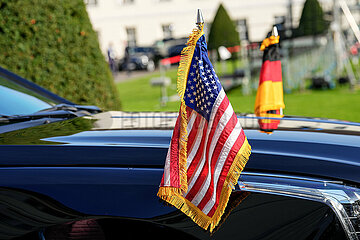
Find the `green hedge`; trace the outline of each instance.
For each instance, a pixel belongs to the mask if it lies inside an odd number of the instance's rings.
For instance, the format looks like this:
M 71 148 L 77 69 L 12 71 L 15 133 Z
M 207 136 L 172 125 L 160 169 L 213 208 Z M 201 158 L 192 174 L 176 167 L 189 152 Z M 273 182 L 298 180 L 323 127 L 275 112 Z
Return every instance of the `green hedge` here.
M 93 30 L 83 0 L 0 0 L 0 65 L 5 68 L 38 84 L 63 97 L 78 104 L 89 104 L 96 105 L 104 109 L 120 109 L 120 101 L 108 66 L 100 50 L 96 33 Z
M 294 36 L 296 37 L 300 36 L 313 35 L 321 34 L 328 30 L 329 24 L 324 18 L 324 13 L 320 4 L 317 0 L 306 0 L 304 4 L 298 28 L 294 30 Z
M 209 34 L 208 47 L 210 50 L 215 49 L 218 51 L 219 46 L 231 47 L 236 46 L 240 44 L 239 35 L 234 24 L 226 10 L 221 3 L 218 8 L 217 12 L 211 25 Z

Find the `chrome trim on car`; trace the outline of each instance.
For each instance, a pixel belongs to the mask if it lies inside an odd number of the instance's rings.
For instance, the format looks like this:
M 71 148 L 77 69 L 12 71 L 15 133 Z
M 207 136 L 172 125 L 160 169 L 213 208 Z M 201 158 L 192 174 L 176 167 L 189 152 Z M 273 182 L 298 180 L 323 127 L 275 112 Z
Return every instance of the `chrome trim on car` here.
M 244 171 L 240 174 L 244 175 L 259 176 L 273 177 L 289 179 L 305 180 L 308 181 L 321 182 L 325 184 L 328 183 L 343 184 L 343 182 L 341 181 L 329 180 L 314 178 L 303 177 L 290 175 L 282 174 L 264 173 L 260 173 L 248 172 Z
M 344 185 L 338 181 L 329 181 L 320 179 L 304 178 L 296 176 L 292 176 L 277 174 L 255 173 L 247 172 L 242 174 L 238 181 L 238 185 L 235 190 L 241 190 L 251 192 L 264 193 L 299 198 L 323 203 L 330 207 L 334 212 L 339 220 L 349 240 L 354 240 L 359 239 L 360 234 L 358 222 L 360 219 L 360 189 Z

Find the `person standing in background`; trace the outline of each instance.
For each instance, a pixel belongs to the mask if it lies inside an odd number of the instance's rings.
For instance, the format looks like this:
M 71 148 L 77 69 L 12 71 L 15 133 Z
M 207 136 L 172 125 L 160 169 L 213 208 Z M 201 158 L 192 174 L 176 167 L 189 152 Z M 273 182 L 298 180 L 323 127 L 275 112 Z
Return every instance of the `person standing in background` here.
M 117 69 L 116 70 L 115 57 L 115 52 L 113 47 L 113 43 L 111 42 L 110 41 L 109 46 L 107 52 L 108 57 L 108 61 L 110 69 L 113 72 L 111 73 L 115 73 Z

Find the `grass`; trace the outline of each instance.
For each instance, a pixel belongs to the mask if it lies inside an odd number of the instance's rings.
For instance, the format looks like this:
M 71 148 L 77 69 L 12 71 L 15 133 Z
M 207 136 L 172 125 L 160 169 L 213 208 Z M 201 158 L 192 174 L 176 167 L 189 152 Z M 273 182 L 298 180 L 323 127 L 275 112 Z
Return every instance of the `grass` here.
M 159 102 L 161 94 L 161 90 L 159 86 L 154 87 L 150 85 L 150 79 L 155 77 L 159 77 L 161 74 L 155 73 L 129 81 L 118 83 L 117 87 L 124 101 L 122 104 L 122 109 L 125 111 L 178 111 L 179 102 L 169 102 L 165 107 L 161 107 Z M 171 96 L 176 94 L 176 69 L 171 69 L 166 76 L 171 78 L 172 83 L 167 89 L 168 95 Z
M 347 87 L 338 87 L 332 90 L 307 90 L 303 92 L 296 92 L 284 95 L 284 99 L 286 107 L 284 111 L 285 115 L 290 115 L 329 118 L 345 120 L 349 121 L 360 122 L 360 89 L 351 92 Z M 159 74 L 153 74 L 130 81 L 116 84 L 121 97 L 124 112 L 125 111 L 179 111 L 179 101 L 174 102 L 170 102 L 162 108 L 159 103 L 160 93 L 160 87 L 154 87 L 150 86 L 150 78 L 159 76 Z M 247 96 L 243 96 L 240 87 L 227 93 L 228 97 L 236 112 L 249 113 L 254 113 L 255 93 Z M 176 69 L 170 69 L 165 75 L 171 78 L 172 83 L 168 88 L 168 96 L 176 95 Z
M 299 92 L 284 95 L 284 101 L 286 107 L 284 111 L 285 115 L 290 115 L 314 117 L 329 118 L 358 122 L 360 122 L 360 90 L 353 92 L 349 91 L 349 89 L 345 87 L 339 87 L 332 90 L 308 90 L 304 92 Z M 255 95 L 247 96 L 242 96 L 240 90 L 235 90 L 228 94 L 228 97 L 236 112 L 254 112 Z

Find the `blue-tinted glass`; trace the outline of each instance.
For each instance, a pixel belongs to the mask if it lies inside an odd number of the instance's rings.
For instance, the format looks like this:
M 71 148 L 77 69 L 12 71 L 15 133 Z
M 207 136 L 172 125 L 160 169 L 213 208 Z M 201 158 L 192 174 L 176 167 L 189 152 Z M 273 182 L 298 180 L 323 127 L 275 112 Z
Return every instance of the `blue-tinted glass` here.
M 28 94 L 17 91 L 4 86 L 0 86 L 0 115 L 11 115 L 30 114 L 38 111 L 43 109 L 51 107 L 51 105 L 35 97 Z

